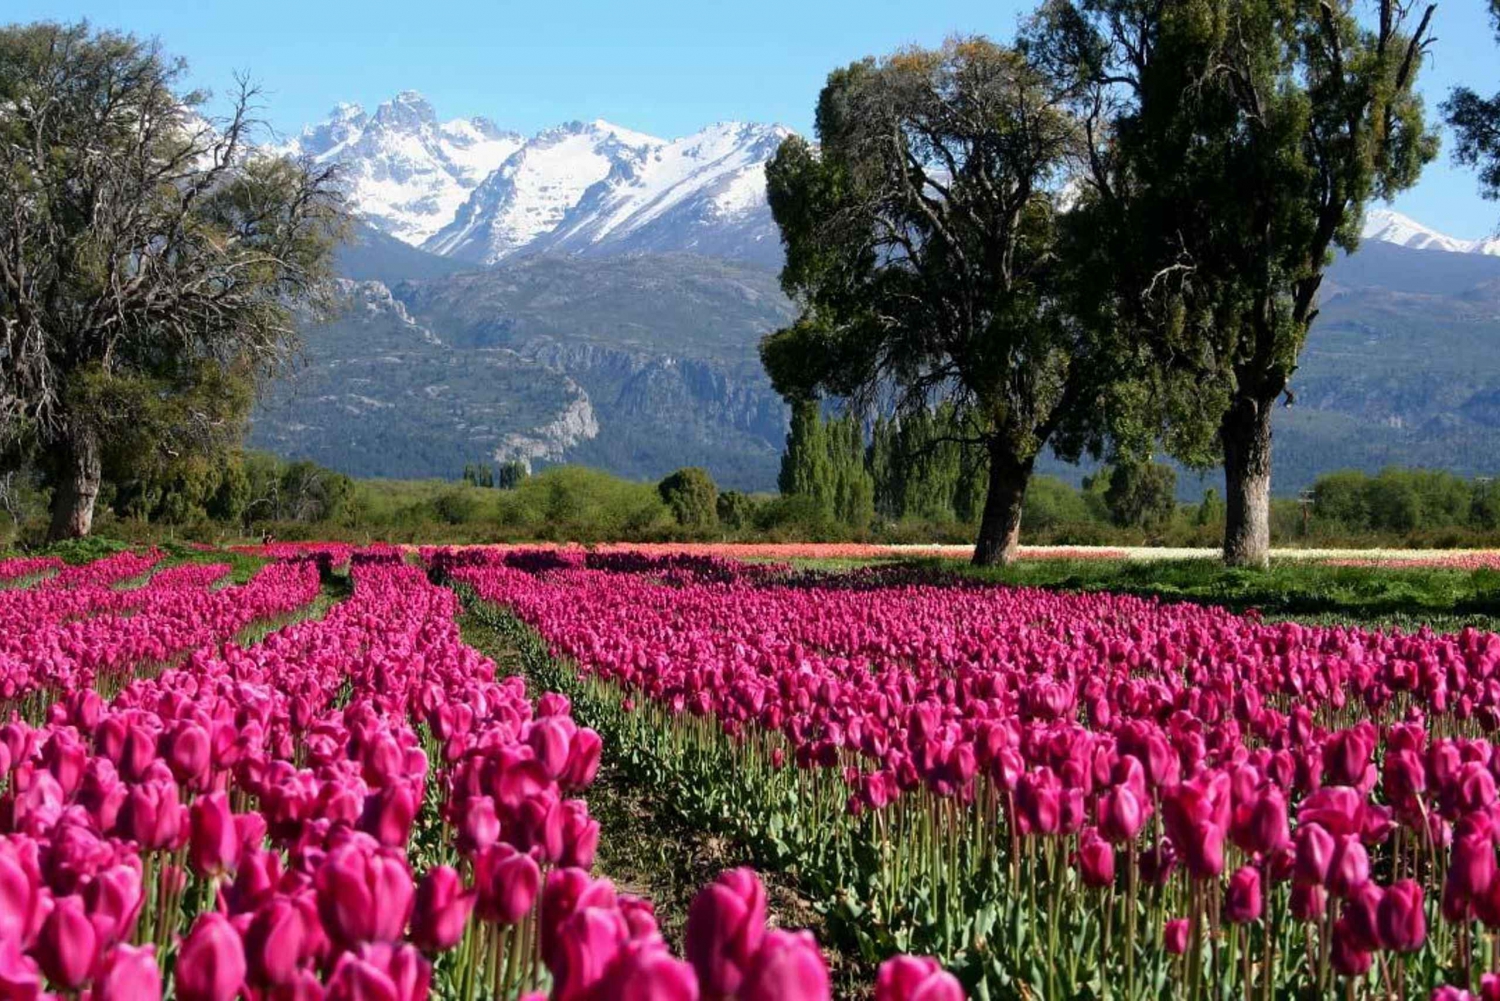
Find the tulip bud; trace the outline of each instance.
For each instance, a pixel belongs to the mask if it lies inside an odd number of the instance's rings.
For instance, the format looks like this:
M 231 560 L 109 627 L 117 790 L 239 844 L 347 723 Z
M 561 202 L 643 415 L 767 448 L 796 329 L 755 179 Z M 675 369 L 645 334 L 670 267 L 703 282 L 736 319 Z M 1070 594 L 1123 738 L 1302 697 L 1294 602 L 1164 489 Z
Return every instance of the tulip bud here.
M 227 918 L 216 912 L 206 912 L 198 917 L 182 946 L 175 966 L 175 990 L 178 1001 L 231 1001 L 239 992 L 246 976 L 246 962 L 241 938 Z
M 488 848 L 498 840 L 500 829 L 493 800 L 489 796 L 471 797 L 465 801 L 459 826 L 458 847 L 464 854 L 473 854 Z
M 1164 947 L 1168 953 L 1179 955 L 1184 954 L 1187 950 L 1190 934 L 1189 921 L 1184 918 L 1168 920 L 1164 928 L 1163 939 Z
M 964 1001 L 965 994 L 959 982 L 933 958 L 898 955 L 882 963 L 878 971 L 875 986 L 875 1001 Z
M 1465 834 L 1454 841 L 1448 875 L 1449 880 L 1463 896 L 1472 899 L 1487 891 L 1494 879 L 1496 869 L 1494 844 L 1489 833 L 1475 832 Z
M 75 990 L 88 979 L 98 955 L 97 937 L 93 924 L 89 921 L 82 899 L 74 895 L 56 899 L 51 912 L 41 929 L 35 952 L 44 973 L 53 984 L 66 990 Z
M 269 986 L 293 983 L 296 977 L 303 957 L 306 940 L 304 916 L 298 906 L 287 897 L 277 897 L 259 909 L 252 918 L 244 937 L 244 953 L 250 979 L 256 984 Z
M 432 953 L 445 951 L 456 945 L 461 938 L 475 902 L 475 893 L 466 891 L 457 872 L 448 866 L 436 866 L 428 872 L 417 887 L 412 920 L 412 940 L 425 951 Z
M 1085 834 L 1080 841 L 1078 852 L 1078 864 L 1081 877 L 1086 886 L 1100 888 L 1111 886 L 1115 878 L 1115 859 L 1114 850 L 1108 842 L 1091 832 Z
M 1369 881 L 1369 855 L 1355 834 L 1338 835 L 1336 847 L 1329 873 L 1328 887 L 1336 896 L 1348 897 Z
M 572 737 L 567 764 L 559 780 L 565 789 L 571 791 L 582 789 L 592 784 L 599 768 L 602 749 L 602 740 L 599 734 L 593 730 L 585 727 L 578 730 Z
M 137 947 L 121 944 L 116 946 L 104 959 L 99 976 L 95 980 L 92 996 L 93 1001 L 160 1001 L 162 994 L 161 978 L 154 956 L 154 947 L 149 945 Z
M 831 987 L 826 963 L 811 933 L 806 931 L 790 932 L 774 929 L 766 932 L 760 948 L 745 971 L 743 982 L 736 996 L 737 1001 L 827 1001 L 831 996 Z
M 233 871 L 236 867 L 240 849 L 240 840 L 226 794 L 221 791 L 201 796 L 193 802 L 189 812 L 189 861 L 195 873 L 204 878 L 220 876 Z
M 1422 889 L 1413 879 L 1402 879 L 1387 888 L 1381 898 L 1377 911 L 1377 919 L 1381 943 L 1388 950 L 1405 953 L 1417 951 L 1425 942 L 1426 928 Z
M 765 935 L 766 897 L 763 886 L 753 870 L 742 868 L 721 873 L 716 881 L 700 890 L 689 909 L 684 941 L 684 952 L 696 971 L 702 988 L 711 996 L 733 995 L 738 989 L 751 959 L 760 948 Z
M 1308 884 L 1323 885 L 1327 883 L 1334 853 L 1337 846 L 1333 836 L 1318 824 L 1307 824 L 1300 827 L 1297 832 L 1294 877 L 1297 881 Z
M 389 848 L 404 848 L 409 838 L 412 825 L 420 805 L 416 795 L 410 785 L 404 782 L 399 782 L 365 798 L 361 821 L 361 829 L 374 836 L 379 843 Z
M 1238 870 L 1231 876 L 1224 900 L 1223 911 L 1226 920 L 1232 923 L 1241 924 L 1256 921 L 1262 914 L 1262 891 L 1260 873 L 1254 867 L 1246 866 Z

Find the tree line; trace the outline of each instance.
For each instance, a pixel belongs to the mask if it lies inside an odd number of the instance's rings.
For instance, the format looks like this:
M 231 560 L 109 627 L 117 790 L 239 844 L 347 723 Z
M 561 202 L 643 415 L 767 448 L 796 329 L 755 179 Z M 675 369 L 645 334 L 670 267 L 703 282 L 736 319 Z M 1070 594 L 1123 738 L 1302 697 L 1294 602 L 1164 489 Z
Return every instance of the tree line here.
M 836 400 L 854 425 L 906 442 L 901 454 L 939 464 L 976 451 L 987 473 L 973 561 L 1000 564 L 1014 556 L 1036 458 L 1045 448 L 1070 461 L 1089 456 L 1140 470 L 1158 449 L 1194 470 L 1222 464 L 1225 476 L 1223 555 L 1230 565 L 1264 565 L 1271 535 L 1271 412 L 1295 401 L 1294 375 L 1332 255 L 1356 249 L 1365 206 L 1413 186 L 1439 144 L 1414 85 L 1433 44 L 1433 4 L 1230 0 L 1046 0 L 1007 45 L 974 36 L 859 61 L 831 72 L 815 107 L 815 142 L 790 136 L 768 167 L 768 195 L 787 255 L 781 283 L 800 308 L 796 322 L 762 341 L 761 357 L 777 389 L 796 410 Z M 1442 107 L 1460 137 L 1457 158 L 1480 167 L 1489 194 L 1500 171 L 1500 103 L 1460 88 Z M 947 414 L 939 443 L 920 430 L 939 410 Z M 800 445 L 795 415 L 787 454 Z M 1500 33 L 1500 0 L 1490 1 Z

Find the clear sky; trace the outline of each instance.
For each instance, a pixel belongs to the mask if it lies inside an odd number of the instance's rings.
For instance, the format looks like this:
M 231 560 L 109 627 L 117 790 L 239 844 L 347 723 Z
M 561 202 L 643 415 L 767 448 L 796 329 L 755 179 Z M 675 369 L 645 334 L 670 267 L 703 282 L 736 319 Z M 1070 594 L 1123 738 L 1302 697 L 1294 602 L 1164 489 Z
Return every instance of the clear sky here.
M 952 33 L 980 33 L 1006 39 L 1033 4 L 1014 0 L 700 0 L 328 0 L 8 0 L 0 9 L 3 20 L 88 18 L 97 24 L 159 37 L 169 50 L 190 60 L 195 84 L 224 90 L 235 70 L 248 71 L 268 92 L 267 116 L 281 132 L 294 133 L 341 101 L 357 101 L 370 110 L 401 89 L 422 91 L 444 118 L 483 114 L 507 128 L 529 133 L 567 120 L 601 118 L 669 138 L 722 119 L 780 122 L 804 132 L 810 129 L 813 103 L 829 68 L 909 43 L 935 44 Z M 1460 80 L 1488 94 L 1500 88 L 1500 57 L 1481 0 L 1439 0 L 1433 55 L 1423 72 L 1422 87 L 1431 108 Z M 1446 153 L 1394 207 L 1451 236 L 1472 238 L 1489 235 L 1500 225 L 1500 205 L 1479 199 L 1473 173 L 1452 167 Z

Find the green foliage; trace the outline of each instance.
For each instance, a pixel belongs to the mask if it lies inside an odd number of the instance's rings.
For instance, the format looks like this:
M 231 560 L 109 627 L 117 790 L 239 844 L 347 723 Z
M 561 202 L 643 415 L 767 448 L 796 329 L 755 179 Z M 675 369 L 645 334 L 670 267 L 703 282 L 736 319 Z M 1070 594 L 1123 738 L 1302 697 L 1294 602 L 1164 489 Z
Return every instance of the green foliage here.
M 793 403 L 791 426 L 788 434 L 779 481 L 783 495 L 803 498 L 817 513 L 815 521 L 836 523 L 858 532 L 869 525 L 875 513 L 875 482 L 868 467 L 862 422 L 853 413 L 827 420 L 823 419 L 820 406 L 812 399 Z
M 202 518 L 214 458 L 238 444 L 256 380 L 274 370 L 290 353 L 294 306 L 321 306 L 334 247 L 346 219 L 331 169 L 267 154 L 252 135 L 254 91 L 243 86 L 221 120 L 202 117 L 203 94 L 184 89 L 186 65 L 163 54 L 156 43 L 80 24 L 40 23 L 0 28 L 0 216 L 6 220 L 0 247 L 0 321 L 7 364 L 0 366 L 0 443 L 29 435 L 39 447 L 37 468 L 54 489 L 52 536 L 89 533 L 102 476 L 141 483 L 126 501 L 179 522 Z
M 1175 495 L 1176 474 L 1172 467 L 1152 462 L 1118 464 L 1108 471 L 1108 486 L 1103 494 L 1111 521 L 1117 526 L 1142 528 L 1157 534 L 1169 524 L 1176 510 Z
M 1447 471 L 1390 467 L 1373 476 L 1349 469 L 1319 477 L 1313 489 L 1312 519 L 1317 530 L 1394 535 L 1407 535 L 1415 532 L 1463 529 L 1486 531 L 1500 527 L 1500 508 L 1490 478 L 1467 481 Z
M 500 489 L 514 489 L 520 486 L 522 482 L 530 476 L 530 470 L 527 464 L 520 460 L 511 460 L 501 464 L 494 484 Z
M 998 457 L 1023 480 L 1048 441 L 1069 457 L 1100 450 L 1112 408 L 1099 404 L 1107 384 L 1126 377 L 1130 359 L 1113 345 L 1100 349 L 1113 327 L 1074 308 L 1083 302 L 1092 235 L 1063 220 L 1057 177 L 1082 140 L 1078 120 L 1064 108 L 1063 94 L 1026 54 L 979 38 L 959 38 L 935 50 L 907 49 L 880 60 L 867 59 L 831 73 L 818 101 L 815 146 L 798 137 L 787 138 L 767 168 L 768 199 L 787 251 L 782 286 L 803 308 L 797 320 L 763 340 L 760 355 L 776 389 L 797 406 L 824 395 L 864 404 L 894 393 L 907 436 L 922 437 L 933 403 L 947 403 L 963 420 L 965 437 Z M 886 517 L 917 514 L 953 519 L 957 502 L 953 453 L 926 459 L 937 468 L 906 478 L 893 468 L 889 428 L 880 428 L 870 466 L 876 505 Z M 817 475 L 799 456 L 811 440 L 807 415 L 795 416 L 782 492 L 824 497 L 793 474 Z M 976 492 L 968 486 L 962 504 L 967 515 L 976 514 Z
M 441 492 L 433 501 L 433 508 L 438 518 L 448 525 L 463 525 L 475 520 L 479 507 L 479 502 L 472 491 L 458 488 Z M 475 487 L 484 488 L 485 484 L 469 484 Z
M 1057 529 L 1065 525 L 1082 523 L 1093 520 L 1094 516 L 1080 492 L 1055 477 L 1047 476 L 1033 477 L 1023 504 L 1022 525 L 1027 532 L 1044 532 Z
M 707 470 L 697 467 L 685 467 L 669 475 L 658 483 L 657 490 L 662 500 L 669 508 L 678 524 L 686 528 L 701 529 L 714 527 L 718 522 L 717 502 L 719 497 L 717 487 Z
M 1478 169 L 1482 194 L 1489 199 L 1500 198 L 1500 94 L 1486 99 L 1467 87 L 1454 88 L 1440 108 L 1459 141 L 1452 156 L 1457 163 Z M 1491 17 L 1495 27 L 1496 37 L 1500 42 L 1500 0 L 1490 0 Z
M 757 507 L 755 500 L 748 494 L 735 490 L 728 490 L 719 493 L 716 502 L 716 514 L 721 525 L 732 530 L 739 530 L 751 526 Z
M 878 419 L 874 426 L 867 460 L 875 486 L 875 510 L 884 517 L 896 520 L 912 518 L 934 521 L 957 521 L 971 524 L 978 519 L 987 485 L 987 461 L 982 449 L 964 447 L 957 439 L 965 429 L 955 407 L 946 401 L 934 409 L 916 408 L 892 420 Z
M 1096 244 L 1111 263 L 1112 307 L 1152 351 L 1167 450 L 1196 467 L 1222 453 L 1229 475 L 1226 557 L 1258 561 L 1265 538 L 1251 538 L 1249 510 L 1270 475 L 1271 405 L 1286 391 L 1318 306 L 1318 291 L 1335 249 L 1355 250 L 1365 203 L 1409 189 L 1438 148 L 1414 86 L 1428 43 L 1432 8 L 1379 0 L 1377 17 L 1363 21 L 1353 0 L 1315 4 L 1260 0 L 1217 0 L 1149 5 L 1132 0 L 1049 0 L 1027 32 L 1026 48 L 1070 88 L 1081 114 L 1091 116 L 1090 183 L 1081 185 L 1081 210 L 1094 219 Z
M 463 482 L 478 487 L 489 488 L 495 486 L 495 473 L 493 467 L 486 463 L 466 463 L 461 478 Z

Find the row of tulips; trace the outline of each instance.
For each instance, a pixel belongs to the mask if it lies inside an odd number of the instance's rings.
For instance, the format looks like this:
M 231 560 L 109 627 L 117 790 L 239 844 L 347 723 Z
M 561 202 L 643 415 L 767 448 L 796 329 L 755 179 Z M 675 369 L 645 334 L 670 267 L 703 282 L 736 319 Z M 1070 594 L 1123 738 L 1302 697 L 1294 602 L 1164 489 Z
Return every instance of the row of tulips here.
M 434 563 L 540 635 L 541 674 L 566 689 L 623 760 L 698 820 L 729 827 L 822 896 L 844 933 L 871 955 L 907 947 L 932 952 L 989 996 L 1265 997 L 1342 992 L 1373 997 L 1500 989 L 1500 879 L 1496 873 L 1499 757 L 1488 738 L 1500 723 L 1500 637 L 1470 631 L 1448 636 L 1270 624 L 1218 610 L 1121 597 L 862 578 L 856 586 L 768 580 L 665 582 L 657 575 L 560 568 L 530 573 L 472 552 L 435 555 Z
M 167 995 L 189 1001 L 354 1001 L 424 1001 L 433 992 L 444 998 L 521 997 L 546 988 L 555 999 L 824 999 L 830 996 L 827 968 L 810 937 L 765 928 L 764 893 L 752 873 L 736 872 L 706 890 L 690 921 L 689 961 L 676 960 L 656 929 L 650 906 L 589 875 L 601 830 L 576 794 L 592 781 L 603 748 L 597 734 L 572 722 L 568 699 L 552 693 L 531 703 L 520 678 L 496 678 L 494 665 L 459 638 L 456 598 L 390 549 L 352 554 L 353 595 L 319 620 L 291 624 L 251 646 L 207 641 L 170 668 L 131 680 L 108 700 L 75 673 L 65 694 L 38 716 L 12 712 L 0 738 L 0 1001 L 153 1001 Z M 882 969 L 876 992 L 881 1001 L 948 1001 L 963 994 L 932 961 L 902 957 Z M 214 574 L 177 576 L 177 590 L 213 595 Z M 255 580 L 310 573 L 301 560 L 268 566 Z M 143 617 L 171 596 L 164 591 L 136 614 Z
M 65 565 L 61 558 L 48 556 L 46 557 L 17 557 L 0 559 L 0 582 L 13 582 L 53 574 L 63 569 Z
M 147 665 L 164 665 L 174 658 L 212 642 L 226 640 L 253 623 L 273 620 L 308 605 L 319 593 L 320 579 L 317 567 L 308 561 L 273 563 L 261 569 L 243 586 L 219 587 L 231 568 L 226 564 L 187 564 L 158 571 L 143 586 L 123 591 L 96 585 L 51 587 L 51 581 L 23 590 L 0 592 L 0 661 L 0 702 L 18 700 L 40 706 L 50 704 L 59 694 L 97 687 L 107 694 L 118 688 L 131 673 Z

